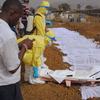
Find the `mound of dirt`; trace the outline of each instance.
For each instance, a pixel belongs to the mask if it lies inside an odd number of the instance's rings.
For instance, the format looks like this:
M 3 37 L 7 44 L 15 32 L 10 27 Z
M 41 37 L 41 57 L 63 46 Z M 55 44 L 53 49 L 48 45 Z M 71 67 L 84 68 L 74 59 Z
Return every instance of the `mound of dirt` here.
M 63 85 L 64 84 L 60 85 L 52 83 L 48 82 L 50 83 L 47 83 L 43 85 L 35 85 L 23 84 L 22 88 L 23 92 L 24 100 L 73 100 L 74 97 L 74 100 L 81 100 L 81 96 L 79 90 L 79 88 L 75 86 L 75 87 L 68 88 Z
M 71 65 L 67 64 L 69 63 L 63 62 L 63 58 L 62 57 L 67 55 L 65 54 L 64 54 L 59 50 L 61 49 L 57 49 L 54 45 L 47 47 L 45 51 L 44 55 L 47 59 L 45 63 L 46 63 L 47 67 L 48 65 L 50 69 L 55 70 L 60 69 L 58 70 L 63 69 L 65 69 L 69 67 Z

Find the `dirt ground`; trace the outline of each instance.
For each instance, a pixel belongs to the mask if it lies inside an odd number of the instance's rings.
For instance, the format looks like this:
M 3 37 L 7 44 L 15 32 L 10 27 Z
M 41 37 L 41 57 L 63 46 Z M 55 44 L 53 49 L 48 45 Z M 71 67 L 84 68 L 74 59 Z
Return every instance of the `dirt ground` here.
M 31 85 L 27 83 L 23 82 L 25 83 L 22 83 L 22 92 L 24 99 L 25 100 L 81 100 L 81 95 L 79 89 L 79 85 L 75 84 L 71 87 L 70 88 L 66 87 L 64 83 L 63 84 L 59 84 L 51 82 L 47 82 L 46 84 L 42 85 Z M 85 24 L 83 23 L 65 23 L 67 24 L 59 23 L 55 23 L 54 27 L 63 27 L 73 30 L 80 32 L 81 34 L 86 36 L 88 38 L 95 38 L 100 32 L 100 25 L 99 23 L 93 24 L 95 23 L 90 24 L 90 23 Z M 52 46 L 46 48 L 44 56 L 47 57 L 47 61 L 45 62 L 49 67 L 49 68 L 54 70 L 57 69 L 64 69 L 70 66 L 70 65 L 65 62 L 63 62 L 62 57 L 63 56 L 67 56 L 61 52 L 60 53 L 60 49 L 58 49 L 54 46 L 57 44 L 53 44 Z M 88 99 L 91 100 L 100 100 L 100 98 L 96 99 L 96 98 L 92 99 Z

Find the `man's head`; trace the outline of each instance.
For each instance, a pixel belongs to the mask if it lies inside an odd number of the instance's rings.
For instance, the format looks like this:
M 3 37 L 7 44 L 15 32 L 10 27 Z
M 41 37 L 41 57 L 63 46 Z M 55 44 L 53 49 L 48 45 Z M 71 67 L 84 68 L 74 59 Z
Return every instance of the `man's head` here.
M 1 11 L 2 9 L 2 13 L 4 18 L 8 23 L 11 27 L 12 26 L 16 25 L 23 12 L 23 7 L 21 3 L 20 4 L 19 0 L 6 0 L 3 5 Z

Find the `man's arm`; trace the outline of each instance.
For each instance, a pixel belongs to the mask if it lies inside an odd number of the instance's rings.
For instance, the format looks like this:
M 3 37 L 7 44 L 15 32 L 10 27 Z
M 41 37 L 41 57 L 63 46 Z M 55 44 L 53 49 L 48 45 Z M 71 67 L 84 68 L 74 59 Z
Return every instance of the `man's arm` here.
M 20 48 L 20 52 L 19 52 L 18 56 L 21 62 L 22 62 L 23 57 L 27 49 L 31 49 L 33 45 L 32 41 L 33 43 L 33 40 L 27 39 L 25 39 L 25 40 L 18 44 L 19 48 Z M 19 65 L 15 70 L 9 71 L 11 74 L 14 74 L 19 68 L 21 64 L 19 64 Z
M 26 53 L 26 48 L 23 46 L 22 46 L 20 51 L 18 55 L 21 62 L 22 60 L 22 59 L 24 55 L 25 51 Z M 15 69 L 11 71 L 8 71 L 12 74 L 14 74 L 19 68 L 21 64 L 19 64 L 19 66 Z
M 26 49 L 31 49 L 32 47 L 32 43 L 33 45 L 32 40 L 27 39 L 23 41 L 21 45 L 20 51 L 18 54 L 18 46 L 15 39 L 11 39 L 7 41 L 3 46 L 3 50 L 2 57 L 4 64 L 9 72 L 12 74 L 13 74 L 18 70 L 20 66 L 20 62 L 21 62 L 25 52 L 26 52 Z

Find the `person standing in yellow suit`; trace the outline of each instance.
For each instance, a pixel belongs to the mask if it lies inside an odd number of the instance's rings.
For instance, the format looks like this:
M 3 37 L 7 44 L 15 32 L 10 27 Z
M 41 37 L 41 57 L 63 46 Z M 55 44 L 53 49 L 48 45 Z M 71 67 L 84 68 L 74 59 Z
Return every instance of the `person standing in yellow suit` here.
M 48 30 L 46 30 L 46 26 L 45 17 L 48 11 L 48 9 L 50 6 L 49 2 L 47 1 L 42 1 L 40 4 L 38 9 L 35 15 L 33 24 L 34 26 L 34 32 L 32 34 L 34 35 L 30 35 L 24 36 L 23 40 L 24 38 L 28 38 L 33 39 L 34 37 L 35 41 L 33 43 L 34 45 L 32 49 L 33 50 L 28 50 L 25 54 L 23 60 L 24 63 L 30 66 L 34 66 L 32 67 L 32 71 L 29 73 L 33 73 L 32 77 L 33 77 L 32 81 L 30 78 L 29 80 L 31 84 L 40 83 L 42 84 L 45 83 L 43 80 L 42 81 L 40 77 L 39 79 L 39 67 L 41 67 L 42 63 L 42 56 L 45 48 L 48 44 L 50 42 L 53 40 L 55 40 L 55 36 L 53 32 Z
M 32 61 L 33 67 L 33 74 L 34 80 L 33 81 L 37 80 L 39 77 L 39 67 L 41 67 L 42 63 L 42 59 L 43 61 L 42 57 L 44 52 L 45 47 L 49 44 L 47 43 L 52 42 L 50 41 L 55 40 L 55 36 L 53 32 L 49 30 L 47 30 L 46 25 L 46 18 L 45 18 L 48 13 L 48 9 L 50 6 L 49 2 L 46 0 L 47 1 L 42 1 L 39 6 L 39 7 L 36 12 L 34 19 L 33 26 L 34 24 L 34 30 L 33 34 L 37 35 L 38 36 L 42 36 L 44 39 L 44 45 L 40 47 L 33 47 L 33 50 L 35 54 L 33 54 L 33 63 Z

